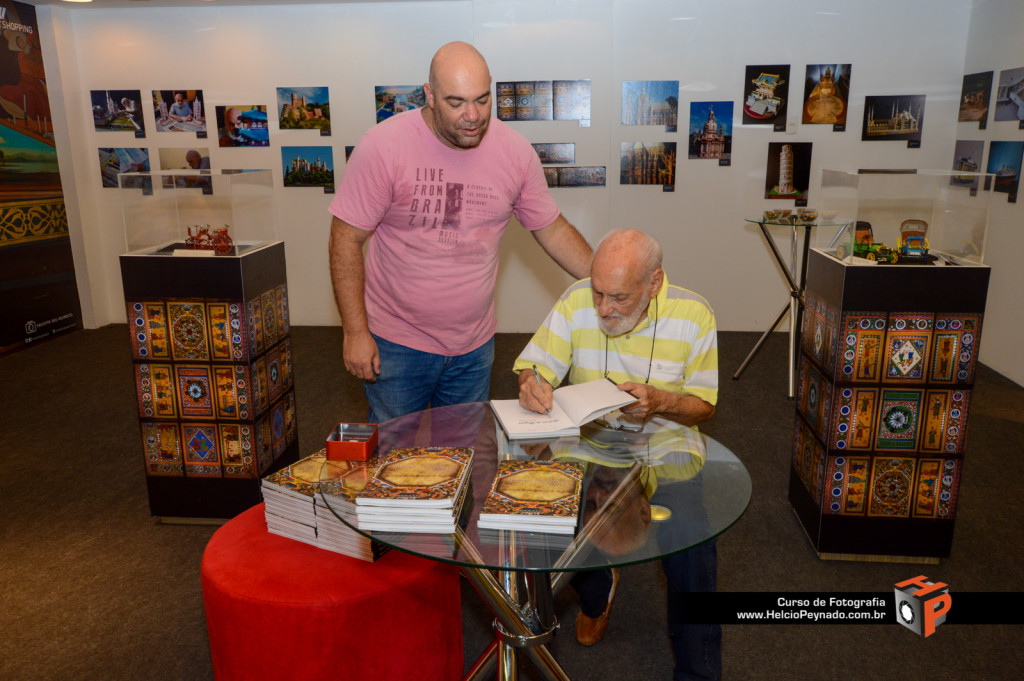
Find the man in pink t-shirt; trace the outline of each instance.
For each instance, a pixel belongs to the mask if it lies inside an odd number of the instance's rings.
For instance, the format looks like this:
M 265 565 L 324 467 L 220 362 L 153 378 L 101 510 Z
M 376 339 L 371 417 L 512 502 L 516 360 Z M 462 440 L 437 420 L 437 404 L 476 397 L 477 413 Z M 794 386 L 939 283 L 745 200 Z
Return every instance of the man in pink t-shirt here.
M 499 120 L 491 121 L 491 76 L 481 53 L 464 42 L 443 45 L 431 62 L 429 80 L 423 87 L 427 106 L 394 116 L 367 132 L 352 155 L 331 206 L 330 264 L 333 285 L 344 328 L 343 352 L 346 369 L 363 381 L 373 423 L 429 407 L 488 399 L 495 321 L 493 300 L 501 235 L 513 215 L 530 231 L 547 254 L 575 278 L 587 277 L 591 250 L 580 234 L 560 213 L 547 188 L 538 156 L 526 139 Z

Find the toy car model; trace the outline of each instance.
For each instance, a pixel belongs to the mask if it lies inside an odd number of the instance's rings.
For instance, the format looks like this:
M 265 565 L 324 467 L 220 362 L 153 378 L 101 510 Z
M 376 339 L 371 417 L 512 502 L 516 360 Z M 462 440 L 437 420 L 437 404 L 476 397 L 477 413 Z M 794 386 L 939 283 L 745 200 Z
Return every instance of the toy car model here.
M 899 258 L 897 251 L 880 242 L 874 243 L 872 225 L 866 221 L 856 221 L 855 235 L 852 255 L 869 260 L 896 263 Z M 848 254 L 846 244 L 839 244 L 836 250 L 836 257 L 843 260 Z
M 918 219 L 907 219 L 902 222 L 900 228 L 900 236 L 897 249 L 901 260 L 909 262 L 928 262 L 929 243 L 925 235 L 929 226 L 926 221 Z

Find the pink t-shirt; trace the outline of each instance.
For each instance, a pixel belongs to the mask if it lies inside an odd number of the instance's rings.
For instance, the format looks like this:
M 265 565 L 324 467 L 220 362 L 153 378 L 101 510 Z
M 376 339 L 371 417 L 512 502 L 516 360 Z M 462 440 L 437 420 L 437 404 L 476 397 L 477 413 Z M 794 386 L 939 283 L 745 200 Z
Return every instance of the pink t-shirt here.
M 537 154 L 523 136 L 493 117 L 478 148 L 457 151 L 441 143 L 424 123 L 420 109 L 389 118 L 365 133 L 351 157 L 329 209 L 334 216 L 360 229 L 375 230 L 367 247 L 365 299 L 370 331 L 393 342 L 422 351 L 450 356 L 468 353 L 489 340 L 496 327 L 493 298 L 498 264 L 500 239 L 513 213 L 528 231 L 549 226 L 560 213 L 549 192 Z

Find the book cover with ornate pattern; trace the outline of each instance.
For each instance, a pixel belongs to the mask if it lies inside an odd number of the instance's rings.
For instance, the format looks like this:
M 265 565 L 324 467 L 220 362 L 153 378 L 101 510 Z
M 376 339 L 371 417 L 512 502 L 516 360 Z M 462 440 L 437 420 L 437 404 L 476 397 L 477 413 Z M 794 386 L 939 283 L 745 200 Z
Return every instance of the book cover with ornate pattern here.
M 579 511 L 583 472 L 583 464 L 573 461 L 506 460 L 499 462 L 495 478 L 480 514 L 480 520 L 486 520 L 498 516 L 528 516 L 527 522 L 562 522 L 574 525 Z
M 466 481 L 474 450 L 469 447 L 407 447 L 391 449 L 381 460 L 372 478 L 357 498 L 358 505 L 451 507 Z

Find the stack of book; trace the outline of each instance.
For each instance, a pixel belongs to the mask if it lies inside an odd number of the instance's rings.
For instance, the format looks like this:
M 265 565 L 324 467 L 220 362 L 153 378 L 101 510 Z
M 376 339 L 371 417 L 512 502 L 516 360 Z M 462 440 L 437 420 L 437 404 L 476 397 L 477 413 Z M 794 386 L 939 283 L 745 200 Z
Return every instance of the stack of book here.
M 466 494 L 474 449 L 466 447 L 410 447 L 393 449 L 381 459 L 372 477 L 355 499 L 356 515 L 359 529 L 368 531 L 454 534 Z
M 263 478 L 261 482 L 261 490 L 265 505 L 265 516 L 269 532 L 314 545 L 316 545 L 316 534 L 315 497 L 318 487 L 319 477 L 325 458 L 314 454 Z
M 317 522 L 317 545 L 322 548 L 369 561 L 375 560 L 388 551 L 390 547 L 370 539 L 356 531 L 350 526 L 356 524 L 355 499 L 368 482 L 378 463 L 375 458 L 364 461 L 325 461 L 326 469 L 321 477 L 320 495 L 316 498 L 315 510 Z
M 499 462 L 495 478 L 478 518 L 478 528 L 516 530 L 541 533 L 574 534 L 578 521 L 584 468 L 581 462 L 571 461 L 505 460 Z
M 386 548 L 360 534 L 340 521 L 324 503 L 318 492 L 321 480 L 329 480 L 332 507 L 344 510 L 346 500 L 354 507 L 351 501 L 365 483 L 375 465 L 376 461 L 327 461 L 324 450 L 271 474 L 261 480 L 261 489 L 265 505 L 265 515 L 268 532 L 364 560 L 373 561 L 385 552 Z

